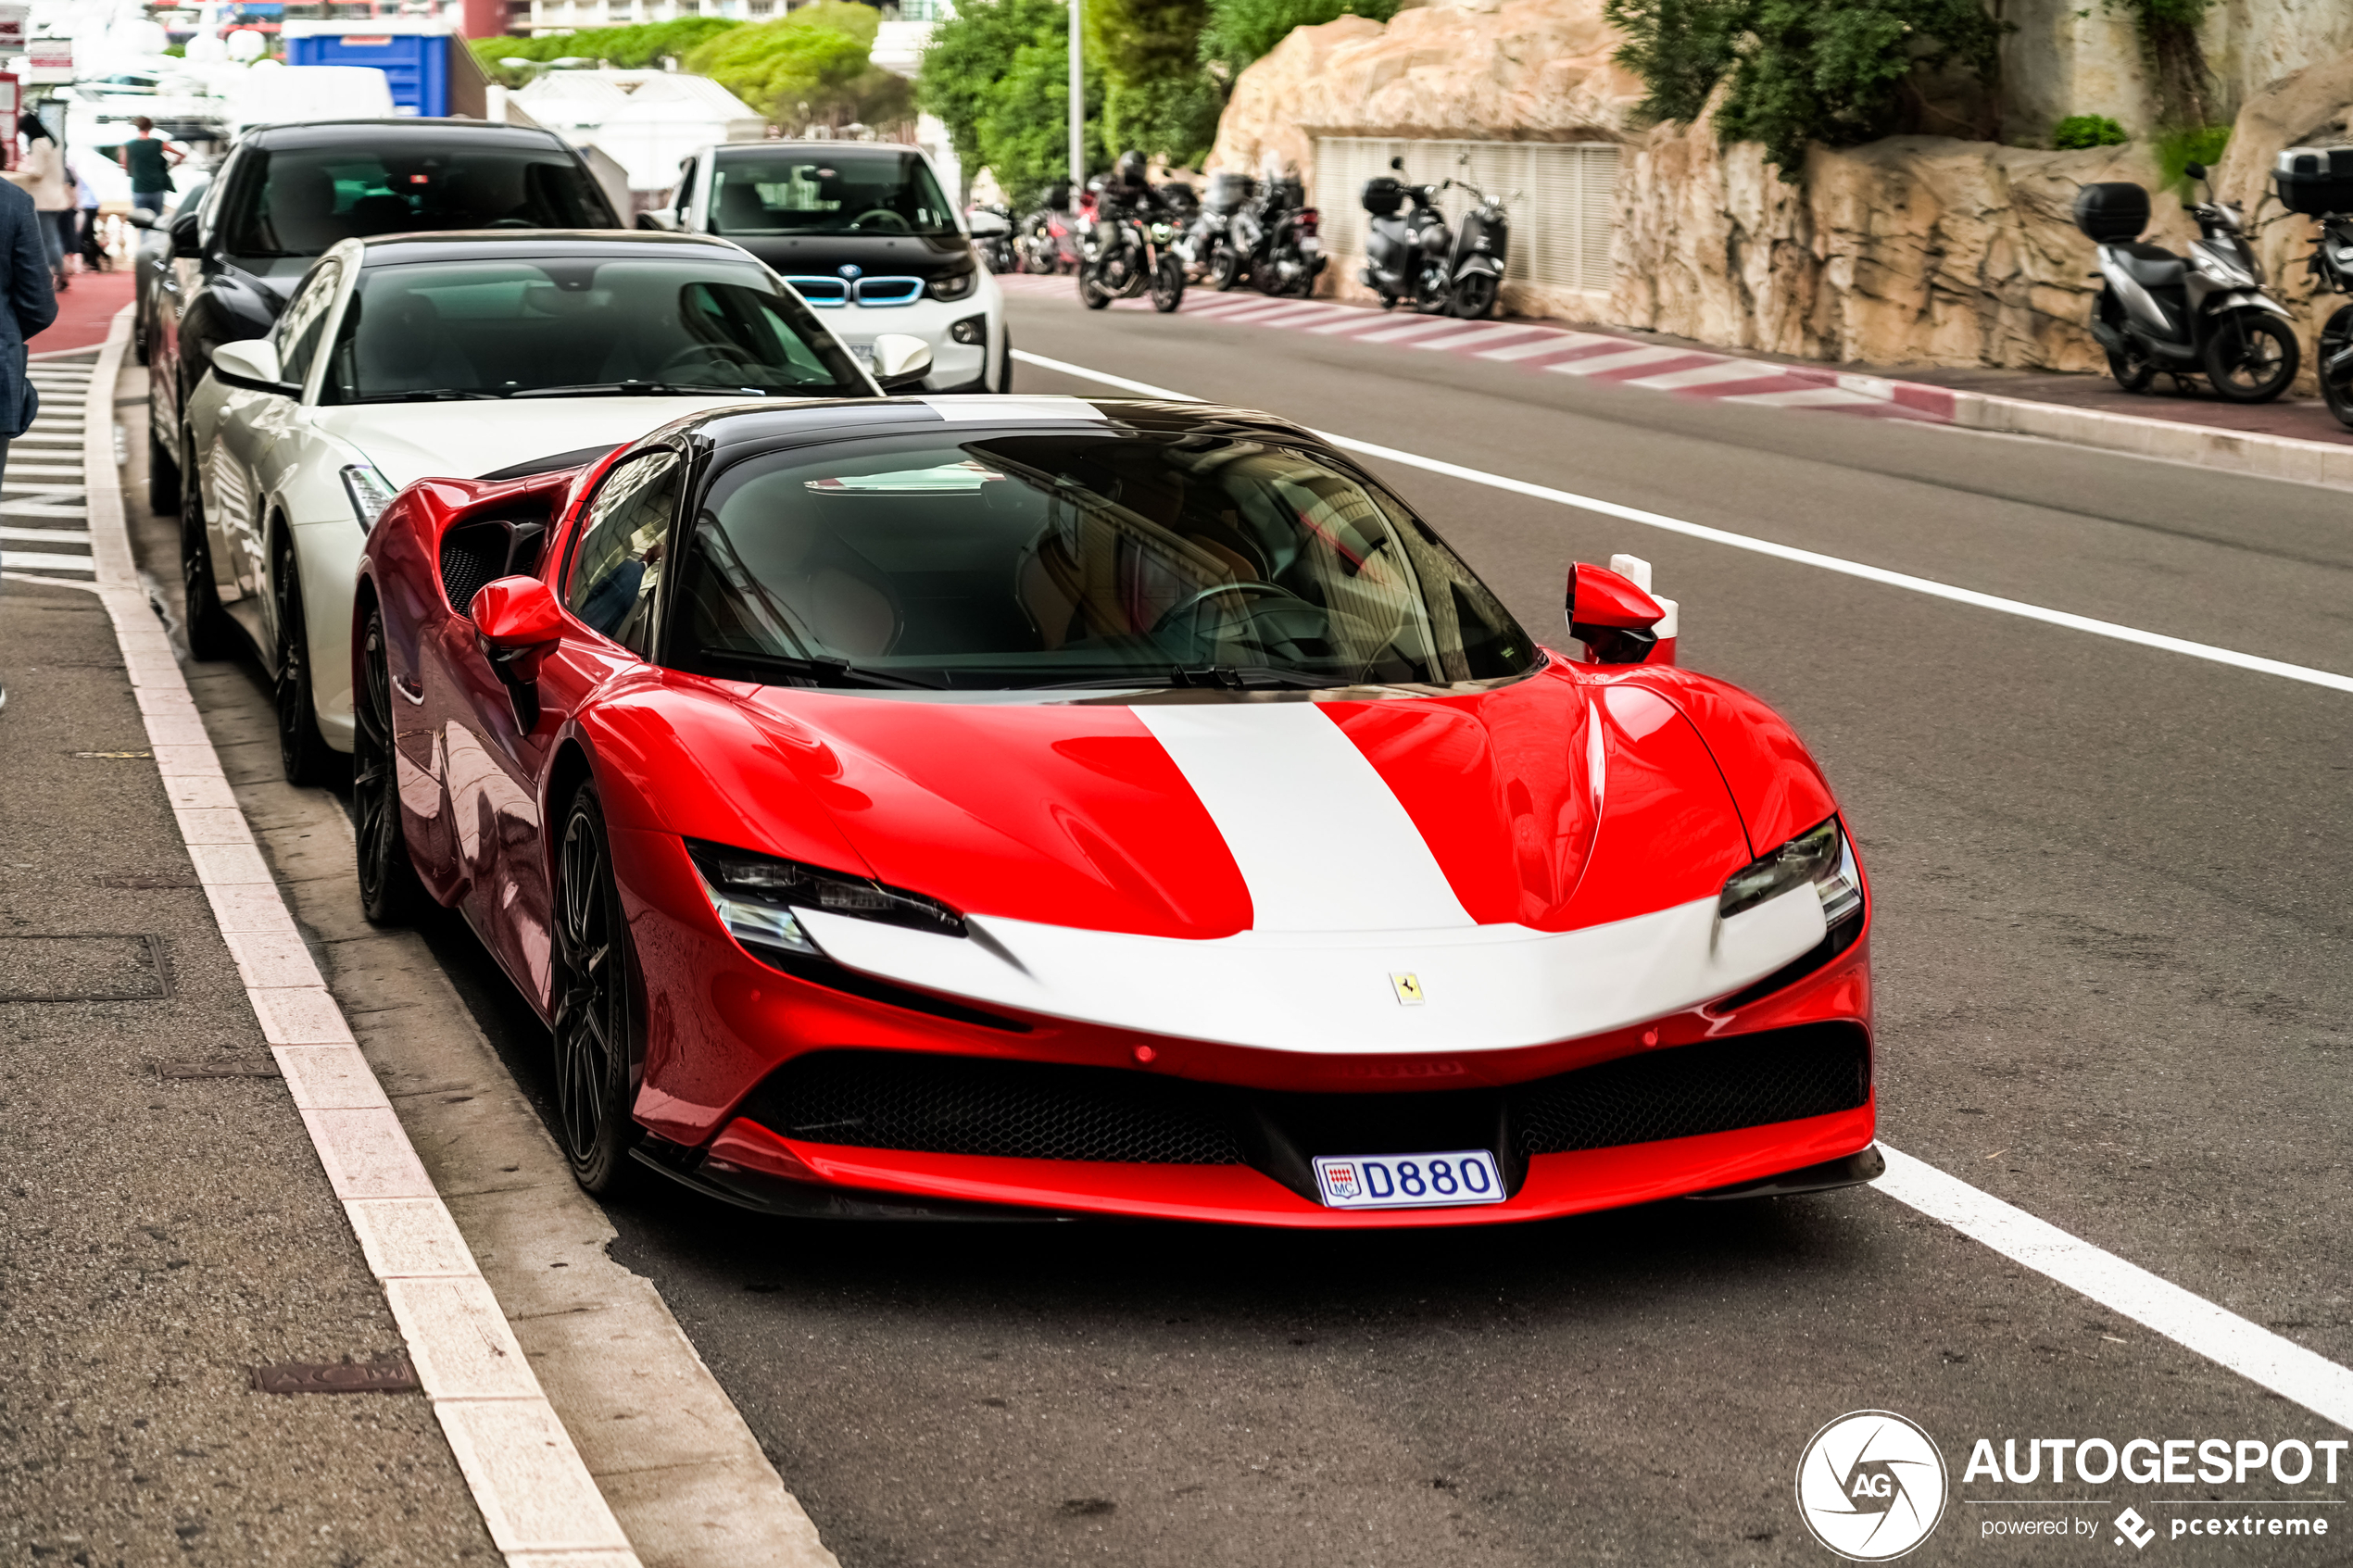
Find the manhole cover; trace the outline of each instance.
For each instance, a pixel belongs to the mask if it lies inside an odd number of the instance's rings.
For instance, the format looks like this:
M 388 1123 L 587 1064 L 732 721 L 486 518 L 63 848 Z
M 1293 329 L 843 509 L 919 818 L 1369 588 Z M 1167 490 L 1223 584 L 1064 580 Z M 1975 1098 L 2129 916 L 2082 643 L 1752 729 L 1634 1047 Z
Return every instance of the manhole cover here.
M 154 935 L 0 935 L 0 1002 L 100 1001 L 161 999 L 170 995 L 161 941 Z
M 275 1394 L 388 1392 L 414 1390 L 422 1386 L 412 1365 L 407 1357 L 396 1357 L 369 1363 L 296 1363 L 252 1369 L 253 1386 L 257 1391 Z

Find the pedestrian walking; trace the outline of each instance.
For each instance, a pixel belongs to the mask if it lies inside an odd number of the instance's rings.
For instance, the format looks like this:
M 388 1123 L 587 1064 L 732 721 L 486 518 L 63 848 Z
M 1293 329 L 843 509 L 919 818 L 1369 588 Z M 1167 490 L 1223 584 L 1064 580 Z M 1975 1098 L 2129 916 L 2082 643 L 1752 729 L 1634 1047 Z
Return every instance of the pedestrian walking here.
M 132 121 L 138 134 L 122 145 L 119 157 L 130 178 L 134 209 L 157 216 L 161 214 L 167 194 L 176 188 L 170 168 L 182 160 L 185 151 L 155 132 L 153 120 L 142 115 Z
M 46 274 L 47 246 L 39 234 L 44 223 L 31 195 L 14 183 L 0 184 L 0 487 L 4 487 L 7 444 L 29 429 L 38 408 L 38 396 L 29 381 L 27 341 L 55 321 L 58 307 Z M 5 684 L 0 684 L 0 709 L 5 709 L 6 697 Z
M 64 259 L 69 240 L 66 225 L 73 221 L 75 206 L 71 181 L 66 170 L 63 152 L 44 123 L 34 114 L 20 115 L 19 130 L 26 147 L 18 168 L 6 173 L 6 178 L 32 197 L 55 291 L 68 288 Z
M 108 260 L 98 236 L 101 199 L 88 181 L 84 160 L 88 155 L 86 148 L 68 152 L 68 171 L 73 182 L 79 220 L 69 245 L 69 254 L 78 254 L 82 258 L 84 271 L 105 270 Z

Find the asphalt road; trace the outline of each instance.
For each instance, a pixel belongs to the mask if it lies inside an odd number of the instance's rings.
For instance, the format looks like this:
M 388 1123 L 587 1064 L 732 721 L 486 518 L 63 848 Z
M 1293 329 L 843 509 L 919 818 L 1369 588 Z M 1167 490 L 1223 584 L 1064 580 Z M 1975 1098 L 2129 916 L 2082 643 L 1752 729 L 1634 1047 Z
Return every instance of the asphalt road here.
M 2223 1503 L 2336 1499 L 2282 1512 L 2333 1521 L 2326 1540 L 2161 1538 L 2154 1550 L 2228 1562 L 2346 1562 L 2353 1463 L 2334 1486 L 1969 1484 L 1958 1470 L 1978 1437 L 2333 1438 L 2330 1424 L 1877 1193 L 1654 1209 L 1495 1231 L 1330 1237 L 1112 1225 L 945 1229 L 773 1223 L 661 1189 L 612 1206 L 615 1259 L 650 1276 L 845 1564 L 1440 1564 L 1826 1562 L 1793 1508 L 1791 1478 L 1807 1436 L 1842 1411 L 1883 1407 L 1922 1424 L 1956 1468 L 1953 1513 L 1910 1561 L 2052 1562 L 2125 1558 L 2106 1523 L 2129 1503 L 2160 1527 Z M 2353 1360 L 2347 1286 L 2347 901 L 2353 696 L 1966 607 L 1400 467 L 1390 476 L 1543 638 L 1557 640 L 1566 566 L 1631 549 L 1682 607 L 1681 659 L 1762 694 L 1795 721 L 1837 785 L 1874 880 L 1883 1135 L 1890 1144 L 2342 1363 Z M 2323 669 L 2353 672 L 2353 498 L 2020 440 L 1835 415 L 1732 408 L 1395 349 L 1024 298 L 1010 307 L 1021 348 L 1486 470 L 2010 597 Z M 545 1103 L 544 1040 L 454 922 L 433 943 L 522 1083 Z M 1990 1522 L 2024 1517 L 2098 1521 L 2075 1539 L 1987 1537 Z M 1024 366 L 1021 391 L 1103 390 Z

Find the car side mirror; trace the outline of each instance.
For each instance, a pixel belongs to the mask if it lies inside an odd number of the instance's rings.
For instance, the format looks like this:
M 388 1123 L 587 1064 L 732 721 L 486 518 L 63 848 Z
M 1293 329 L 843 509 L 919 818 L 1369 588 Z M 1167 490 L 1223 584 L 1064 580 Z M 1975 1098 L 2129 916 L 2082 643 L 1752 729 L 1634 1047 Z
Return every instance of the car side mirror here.
M 2201 180 L 2207 177 L 2208 169 L 2202 162 L 2189 161 L 2184 164 L 2183 172 L 2189 179 Z
M 996 213 L 982 211 L 970 214 L 967 220 L 968 232 L 975 238 L 997 237 L 1011 233 L 1011 225 L 1007 219 Z
M 154 215 L 140 209 L 135 209 L 123 215 L 124 220 L 133 227 L 142 230 L 152 230 L 156 225 L 156 219 Z
M 284 381 L 275 348 L 265 340 L 255 339 L 221 344 L 212 353 L 211 372 L 223 385 L 291 397 L 300 396 L 301 384 Z
M 881 333 L 873 342 L 875 378 L 886 392 L 895 392 L 916 385 L 930 371 L 933 360 L 932 348 L 925 339 L 902 333 Z
M 1402 156 L 1395 156 L 1390 161 L 1389 166 L 1393 171 L 1403 172 L 1405 166 Z
M 1579 563 L 1573 565 L 1567 578 L 1567 608 L 1571 636 L 1586 645 L 1595 662 L 1609 664 L 1638 664 L 1645 661 L 1659 641 L 1655 628 L 1667 617 L 1666 608 L 1628 577 L 1608 569 Z
M 201 259 L 201 250 L 198 214 L 193 208 L 175 217 L 169 230 L 171 257 L 175 259 Z
M 482 642 L 495 655 L 518 656 L 542 650 L 561 637 L 564 623 L 562 612 L 549 585 L 541 579 L 522 574 L 497 579 L 477 590 L 469 609 Z

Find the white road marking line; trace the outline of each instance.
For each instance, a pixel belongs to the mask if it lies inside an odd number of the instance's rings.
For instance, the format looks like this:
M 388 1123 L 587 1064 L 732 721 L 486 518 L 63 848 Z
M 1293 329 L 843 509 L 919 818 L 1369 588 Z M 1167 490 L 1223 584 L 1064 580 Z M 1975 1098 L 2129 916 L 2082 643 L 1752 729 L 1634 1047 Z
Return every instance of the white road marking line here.
M 0 550 L 0 568 L 24 570 L 94 571 L 94 562 L 89 555 L 70 555 L 56 552 Z
M 1746 360 L 1724 360 L 1686 370 L 1628 380 L 1618 384 L 1653 390 L 1674 391 L 1748 381 L 1761 381 L 1782 378 L 1786 373 L 1777 367 Z
M 2353 676 L 2245 653 L 2004 597 L 1496 474 L 1324 432 L 1313 433 L 1346 451 L 1674 533 L 1934 597 L 2097 636 L 2337 691 L 2353 693 Z M 1014 349 L 1013 358 L 1036 366 L 1152 397 L 1189 401 L 1202 400 L 1189 395 Z
M 512 1565 L 542 1562 L 541 1553 L 560 1553 L 570 1568 L 638 1568 L 638 1560 L 508 1328 L 469 1251 L 315 966 L 239 809 L 213 748 L 170 645 L 136 580 L 113 463 L 111 407 L 101 401 L 88 412 L 84 445 L 99 582 L 65 583 L 96 594 L 108 611 L 180 832 L 264 1035 L 289 1083 L 301 1085 L 296 1103 L 329 1181 L 390 1300 L 456 1460 L 496 1545 Z M 98 378 L 110 387 L 128 339 L 129 307 L 116 317 Z M 387 1248 L 374 1210 L 395 1200 L 403 1205 L 409 1244 Z M 412 1258 L 423 1263 L 423 1281 L 394 1271 Z
M 92 536 L 88 532 L 80 530 L 18 527 L 0 525 L 0 539 L 62 545 L 90 545 Z M 19 515 L 11 511 L 1 515 Z
M 2353 1428 L 2353 1372 L 1916 1159 L 1881 1145 L 1889 1169 L 1875 1185 L 1902 1202 L 2338 1425 Z
M 1426 320 L 1390 325 L 1357 335 L 1355 341 L 1362 343 L 1398 343 L 1415 340 L 1434 341 L 1459 336 L 1469 330 L 1458 321 L 1444 319 Z
M 1551 364 L 1543 368 L 1549 372 L 1574 375 L 1589 375 L 1693 358 L 1692 351 L 1660 346 L 1631 346 L 1614 352 L 1593 355 Z
M 1499 362 L 1516 362 L 1547 353 L 1565 352 L 1606 345 L 1622 345 L 1626 340 L 1595 334 L 1554 332 L 1537 341 L 1491 349 L 1478 353 L 1474 358 Z

